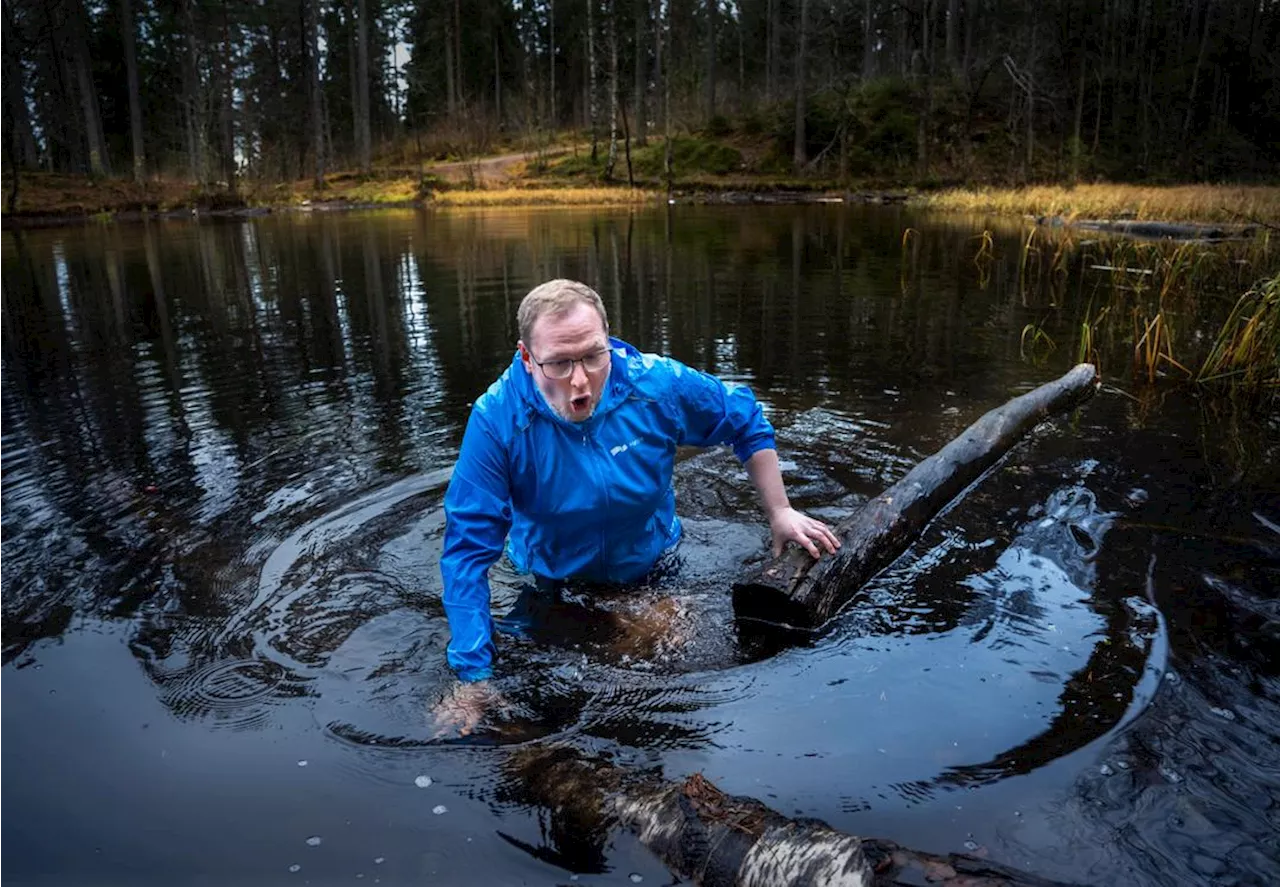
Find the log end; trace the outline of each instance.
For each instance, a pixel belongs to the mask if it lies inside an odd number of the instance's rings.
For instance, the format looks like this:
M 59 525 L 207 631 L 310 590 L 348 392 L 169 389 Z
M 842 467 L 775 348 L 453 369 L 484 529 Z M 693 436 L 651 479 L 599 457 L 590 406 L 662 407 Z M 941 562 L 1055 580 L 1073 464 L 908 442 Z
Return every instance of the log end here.
M 744 581 L 733 584 L 732 595 L 735 618 L 765 624 L 809 630 L 818 627 L 812 612 L 783 590 L 760 582 Z

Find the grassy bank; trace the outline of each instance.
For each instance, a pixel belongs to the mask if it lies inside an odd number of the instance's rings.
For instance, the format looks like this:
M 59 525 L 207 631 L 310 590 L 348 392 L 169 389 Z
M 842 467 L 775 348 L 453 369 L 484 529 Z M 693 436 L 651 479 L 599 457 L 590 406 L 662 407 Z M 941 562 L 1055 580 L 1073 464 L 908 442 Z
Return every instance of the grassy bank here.
M 82 218 L 183 210 L 276 209 L 323 205 L 334 206 L 433 205 L 438 206 L 623 205 L 648 203 L 666 194 L 665 143 L 652 138 L 646 146 L 633 147 L 630 160 L 620 151 L 610 177 L 606 173 L 607 143 L 601 143 L 593 161 L 588 142 L 575 141 L 552 148 L 424 164 L 390 149 L 368 175 L 345 170 L 329 173 L 319 189 L 311 179 L 280 183 L 242 181 L 233 195 L 224 188 L 197 185 L 180 179 L 158 177 L 138 185 L 127 179 L 26 172 L 20 176 L 16 213 L 7 212 L 14 178 L 7 171 L 4 178 L 4 216 L 7 223 L 23 217 Z M 1280 186 L 1195 185 L 1147 186 L 1123 184 L 1045 185 L 1016 188 L 968 187 L 945 190 L 916 190 L 903 177 L 846 178 L 843 182 L 816 174 L 796 176 L 772 139 L 738 130 L 721 134 L 685 133 L 671 141 L 672 188 L 681 199 L 718 199 L 727 194 L 751 194 L 767 200 L 769 194 L 802 193 L 808 196 L 858 200 L 877 193 L 908 194 L 913 206 L 945 212 L 996 214 L 1019 218 L 1027 215 L 1221 223 L 1257 221 L 1280 226 Z
M 1076 186 L 1048 185 L 1012 189 L 964 188 L 918 195 L 915 200 L 916 205 L 944 211 L 1108 219 L 1123 218 L 1166 221 L 1222 222 L 1268 221 L 1273 224 L 1280 223 L 1280 186 L 1195 185 L 1147 186 L 1120 184 L 1089 184 Z

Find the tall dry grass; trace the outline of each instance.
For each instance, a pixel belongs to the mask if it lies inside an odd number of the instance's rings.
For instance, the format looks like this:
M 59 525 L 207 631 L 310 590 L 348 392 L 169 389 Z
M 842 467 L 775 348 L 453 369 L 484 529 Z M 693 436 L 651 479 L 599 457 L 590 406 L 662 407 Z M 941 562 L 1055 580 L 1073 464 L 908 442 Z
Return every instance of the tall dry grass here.
M 1253 219 L 1280 225 L 1280 187 L 1209 185 L 1145 186 L 1114 184 L 1089 184 L 1074 186 L 1032 186 L 1016 189 L 958 189 L 922 195 L 917 199 L 917 204 L 937 210 L 1079 218 L 1114 218 L 1121 217 L 1160 221 L 1245 222 Z
M 1135 376 L 1150 384 L 1163 374 L 1220 386 L 1235 392 L 1280 396 L 1280 259 L 1269 230 L 1250 238 L 1214 244 L 1199 242 L 1139 241 L 1117 237 L 1078 239 L 1071 228 L 1050 229 L 1036 224 L 1020 240 L 1017 277 L 1023 304 L 1031 304 L 1042 292 L 1053 308 L 1065 303 L 1068 285 L 1092 290 L 1078 324 L 1077 354 L 1081 360 L 1096 361 L 1103 354 L 1102 342 L 1126 345 Z M 1056 348 L 1056 343 L 1035 323 L 1022 329 L 1019 347 L 1024 357 L 1035 358 Z M 980 264 L 988 250 L 985 231 L 974 260 Z
M 659 200 L 658 192 L 622 187 L 597 187 L 593 188 L 506 188 L 463 190 L 442 190 L 432 194 L 430 205 L 453 207 L 519 206 L 600 206 L 645 204 Z

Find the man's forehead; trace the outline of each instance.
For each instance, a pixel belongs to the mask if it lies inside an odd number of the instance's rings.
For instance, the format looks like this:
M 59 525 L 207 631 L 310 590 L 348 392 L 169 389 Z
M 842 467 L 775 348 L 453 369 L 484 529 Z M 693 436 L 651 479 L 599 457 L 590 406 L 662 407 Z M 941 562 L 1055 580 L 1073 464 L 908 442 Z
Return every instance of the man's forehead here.
M 586 305 L 577 305 L 565 312 L 541 317 L 534 327 L 532 338 L 543 348 L 559 351 L 592 350 L 607 346 L 607 337 L 597 311 Z M 574 353 L 565 356 L 579 356 Z M 585 312 L 578 309 L 585 308 Z

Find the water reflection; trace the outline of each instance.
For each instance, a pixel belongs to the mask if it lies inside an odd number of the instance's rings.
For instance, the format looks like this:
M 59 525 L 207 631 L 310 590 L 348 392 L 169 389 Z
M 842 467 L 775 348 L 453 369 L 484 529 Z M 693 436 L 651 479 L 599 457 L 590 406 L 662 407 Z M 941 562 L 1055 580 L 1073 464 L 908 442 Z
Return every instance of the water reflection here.
M 1042 365 L 1022 359 L 1018 331 L 1032 320 L 1066 343 L 1078 325 L 1070 309 L 1089 297 L 1082 276 L 1041 274 L 1016 260 L 1022 231 L 998 233 L 993 258 L 974 262 L 981 224 L 940 224 L 894 208 L 680 208 L 679 212 L 518 211 L 326 215 L 5 233 L 3 244 L 3 662 L 13 669 L 42 663 L 48 638 L 72 639 L 85 618 L 118 621 L 152 694 L 180 721 L 226 735 L 272 733 L 304 710 L 319 733 L 354 755 L 440 751 L 427 711 L 448 681 L 438 569 L 442 495 L 470 404 L 511 359 L 517 302 L 530 287 L 554 275 L 581 278 L 599 288 L 619 336 L 755 387 L 780 431 L 784 471 L 796 505 L 833 518 L 888 486 L 984 411 L 1066 366 L 1065 350 Z M 778 637 L 732 621 L 729 580 L 764 553 L 765 533 L 743 471 L 726 453 L 682 454 L 675 483 L 686 530 L 679 567 L 648 589 L 617 597 L 577 591 L 534 630 L 503 637 L 501 690 L 514 707 L 460 753 L 497 753 L 496 803 L 546 810 L 517 755 L 553 739 L 653 766 L 720 762 L 732 779 L 768 770 L 811 811 L 860 831 L 894 798 L 924 807 L 956 788 L 987 789 L 1050 769 L 1116 734 L 1163 748 L 1174 728 L 1147 729 L 1167 658 L 1204 667 L 1186 722 L 1215 707 L 1241 714 L 1197 733 L 1198 749 L 1235 741 L 1250 749 L 1274 729 L 1274 549 L 1251 542 L 1270 533 L 1251 513 L 1273 522 L 1278 427 L 1202 410 L 1192 425 L 1180 404 L 1103 395 L 1076 424 L 1054 424 L 944 516 L 825 633 Z M 541 844 L 511 828 L 504 835 L 555 866 L 603 872 L 612 852 L 595 824 L 581 832 L 548 818 Z M 494 571 L 494 609 L 509 616 L 528 584 L 503 564 Z M 1157 613 L 1172 609 L 1161 581 L 1204 591 L 1162 631 Z M 1087 782 L 1085 797 L 1101 792 L 1117 817 L 1141 820 L 1127 793 Z M 1204 515 L 1189 490 L 1230 490 Z M 1170 552 L 1164 538 L 1208 540 L 1193 554 Z M 1213 539 L 1243 540 L 1248 556 L 1224 555 Z M 467 762 L 464 775 L 486 792 L 484 766 Z M 1233 827 L 1261 839 L 1259 822 L 1241 814 Z M 1247 764 L 1225 760 L 1237 785 Z M 937 719 L 956 735 L 946 748 Z

